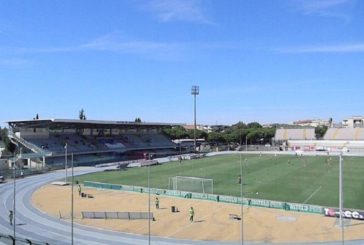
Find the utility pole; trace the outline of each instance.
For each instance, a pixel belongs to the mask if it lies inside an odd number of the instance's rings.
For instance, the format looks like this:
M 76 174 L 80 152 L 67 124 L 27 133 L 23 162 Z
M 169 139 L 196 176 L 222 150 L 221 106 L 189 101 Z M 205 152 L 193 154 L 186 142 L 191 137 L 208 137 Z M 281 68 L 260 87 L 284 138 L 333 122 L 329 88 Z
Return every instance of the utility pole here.
M 11 141 L 16 147 L 16 149 L 13 154 L 13 158 L 12 162 L 13 166 L 13 240 L 14 238 L 13 243 L 15 245 L 16 241 L 16 161 L 21 158 L 21 149 L 16 141 L 11 140 Z M 19 151 L 18 155 L 16 155 L 16 150 L 20 150 Z
M 243 228 L 243 178 L 242 161 L 242 153 L 240 153 L 240 180 L 241 178 L 240 184 L 240 188 L 241 204 L 241 243 L 242 245 L 244 244 L 243 233 L 244 235 Z
M 150 192 L 150 163 L 149 161 L 147 169 L 148 173 L 147 171 L 148 177 L 148 244 L 150 245 L 151 243 L 151 221 L 150 217 L 151 211 L 151 202 L 150 197 L 151 199 Z M 150 161 L 150 154 L 149 152 L 149 157 L 148 157 Z
M 13 231 L 14 245 L 15 245 L 16 237 L 16 156 L 14 152 L 13 163 Z
M 66 142 L 65 147 L 65 183 L 67 183 L 67 176 L 68 178 L 67 173 L 67 150 L 68 146 Z
M 241 243 L 242 245 L 244 244 L 243 233 L 243 175 L 242 158 L 242 154 L 241 152 L 239 153 L 240 157 L 240 187 L 241 205 Z M 240 148 L 242 144 L 242 129 L 240 129 Z
M 339 207 L 340 211 L 339 224 L 341 231 L 342 244 L 344 244 L 344 231 L 343 214 L 344 199 L 343 186 L 343 176 L 342 161 L 343 163 L 342 156 L 342 151 L 339 156 Z
M 71 173 L 72 175 L 71 180 L 71 186 L 72 184 L 71 191 L 71 244 L 73 245 L 74 243 L 74 162 L 73 153 L 72 151 L 71 158 Z

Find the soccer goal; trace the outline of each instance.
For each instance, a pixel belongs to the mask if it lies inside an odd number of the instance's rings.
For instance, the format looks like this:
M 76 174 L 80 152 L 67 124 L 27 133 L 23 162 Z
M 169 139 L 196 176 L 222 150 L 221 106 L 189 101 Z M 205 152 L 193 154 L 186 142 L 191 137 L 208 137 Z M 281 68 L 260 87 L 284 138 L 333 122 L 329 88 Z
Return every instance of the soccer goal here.
M 201 178 L 196 177 L 180 176 L 176 176 L 174 177 L 170 177 L 169 180 L 169 188 L 175 190 L 192 192 L 208 194 L 213 194 L 213 179 Z

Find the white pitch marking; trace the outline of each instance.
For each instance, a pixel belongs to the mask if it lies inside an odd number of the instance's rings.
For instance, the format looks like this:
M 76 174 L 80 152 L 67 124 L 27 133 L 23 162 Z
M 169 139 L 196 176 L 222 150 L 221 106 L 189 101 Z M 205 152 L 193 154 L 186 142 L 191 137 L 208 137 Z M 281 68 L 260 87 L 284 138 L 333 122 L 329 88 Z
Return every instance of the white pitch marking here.
M 319 186 L 303 203 L 306 204 L 316 193 L 317 195 L 317 191 L 318 193 L 322 187 L 323 186 Z

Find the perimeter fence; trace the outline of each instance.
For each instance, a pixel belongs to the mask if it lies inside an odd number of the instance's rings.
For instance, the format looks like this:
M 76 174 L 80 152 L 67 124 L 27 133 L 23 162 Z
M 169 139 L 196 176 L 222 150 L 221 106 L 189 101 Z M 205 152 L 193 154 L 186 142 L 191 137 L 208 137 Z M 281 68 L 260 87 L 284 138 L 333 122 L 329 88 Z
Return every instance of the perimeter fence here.
M 220 202 L 243 205 L 248 206 L 263 207 L 267 208 L 282 209 L 288 211 L 293 211 L 310 213 L 319 214 L 324 214 L 324 207 L 315 205 L 304 204 L 284 202 L 268 200 L 260 199 L 244 198 L 231 196 L 211 194 L 196 193 L 183 191 L 152 188 L 142 187 L 138 186 L 120 185 L 104 183 L 97 182 L 85 181 L 83 186 L 90 188 L 113 190 L 128 191 L 132 192 L 145 193 L 149 193 L 158 195 L 162 195 L 175 197 L 205 200 Z

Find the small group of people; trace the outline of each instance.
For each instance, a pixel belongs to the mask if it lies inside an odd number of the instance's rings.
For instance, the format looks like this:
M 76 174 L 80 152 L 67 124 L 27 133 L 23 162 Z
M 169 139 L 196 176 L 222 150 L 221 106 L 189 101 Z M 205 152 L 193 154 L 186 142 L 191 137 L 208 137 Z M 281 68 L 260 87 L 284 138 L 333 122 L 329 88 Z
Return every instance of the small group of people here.
M 13 210 L 9 210 L 9 222 L 11 226 L 13 225 L 14 215 Z M 81 186 L 78 184 L 78 191 L 80 197 L 82 193 L 82 191 Z M 158 209 L 159 207 L 159 200 L 158 202 Z
M 191 206 L 189 210 L 189 221 L 192 222 L 194 221 L 195 212 L 192 206 Z M 155 198 L 155 203 L 156 209 L 159 209 L 160 208 L 159 204 L 160 206 L 160 202 L 158 197 Z

